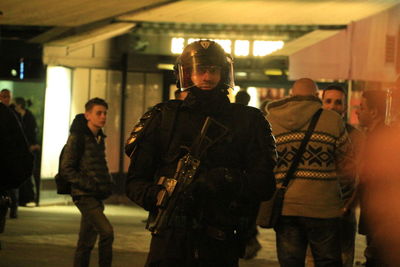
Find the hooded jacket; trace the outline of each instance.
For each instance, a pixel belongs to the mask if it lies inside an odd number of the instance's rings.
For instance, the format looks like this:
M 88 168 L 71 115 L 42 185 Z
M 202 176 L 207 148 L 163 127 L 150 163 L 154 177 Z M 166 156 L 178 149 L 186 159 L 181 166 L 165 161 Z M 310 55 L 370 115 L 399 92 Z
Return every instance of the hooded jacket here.
M 84 114 L 78 114 L 73 121 L 70 130 L 70 134 L 60 162 L 60 174 L 65 177 L 71 184 L 71 196 L 80 196 L 84 195 L 93 196 L 100 199 L 104 199 L 111 195 L 112 178 L 109 173 L 105 156 L 105 146 L 104 142 L 105 136 L 101 129 L 95 137 L 88 127 Z
M 349 159 L 346 156 L 350 147 L 349 141 L 342 118 L 335 111 L 323 110 L 297 169 L 289 184 L 285 197 L 282 214 L 286 216 L 298 216 L 318 218 L 332 218 L 340 216 L 343 203 L 340 185 L 346 184 L 337 177 L 349 177 L 341 175 L 344 171 L 344 162 Z M 278 161 L 275 171 L 275 176 L 278 186 L 286 174 L 301 142 L 304 137 L 313 114 L 322 107 L 321 101 L 316 96 L 295 96 L 272 102 L 267 107 L 268 113 L 267 117 L 271 124 L 273 133 L 276 138 Z

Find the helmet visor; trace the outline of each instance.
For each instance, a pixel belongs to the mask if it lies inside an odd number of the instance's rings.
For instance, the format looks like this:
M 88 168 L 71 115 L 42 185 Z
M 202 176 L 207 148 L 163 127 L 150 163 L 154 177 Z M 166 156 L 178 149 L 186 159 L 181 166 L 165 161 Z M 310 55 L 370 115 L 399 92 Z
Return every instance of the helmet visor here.
M 222 85 L 227 88 L 234 88 L 233 65 L 231 60 L 226 64 L 224 66 L 207 64 L 197 64 L 194 59 L 192 65 L 178 65 L 180 85 L 182 90 L 186 90 L 190 88 L 195 86 L 201 89 L 206 90 L 211 90 L 218 86 Z

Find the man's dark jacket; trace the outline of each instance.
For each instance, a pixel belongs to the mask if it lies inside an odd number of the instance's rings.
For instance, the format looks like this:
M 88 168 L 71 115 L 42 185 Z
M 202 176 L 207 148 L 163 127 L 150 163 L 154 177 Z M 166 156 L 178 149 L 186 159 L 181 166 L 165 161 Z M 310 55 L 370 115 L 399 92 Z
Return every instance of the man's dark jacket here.
M 0 103 L 0 170 L 1 174 L 0 183 L 0 191 L 5 190 L 18 188 L 25 180 L 31 176 L 33 165 L 33 156 L 29 151 L 27 142 L 22 130 L 21 126 L 13 111 L 2 103 Z
M 276 157 L 275 144 L 269 124 L 259 110 L 239 104 L 230 104 L 226 94 L 216 90 L 204 91 L 194 88 L 183 102 L 171 101 L 157 106 L 151 113 L 149 121 L 132 154 L 126 185 L 127 194 L 130 199 L 151 213 L 155 211 L 156 196 L 161 187 L 155 184 L 159 176 L 173 177 L 179 158 L 185 154 L 185 147 L 190 147 L 194 140 L 199 134 L 206 117 L 209 116 L 229 128 L 228 134 L 219 142 L 209 148 L 205 156 L 201 160 L 199 174 L 193 183 L 187 198 L 177 208 L 179 222 L 172 222 L 171 230 L 158 236 L 153 236 L 148 263 L 167 258 L 187 258 L 191 246 L 197 246 L 202 252 L 202 240 L 207 239 L 207 234 L 200 232 L 200 238 L 193 237 L 187 229 L 193 227 L 193 220 L 200 224 L 199 229 L 214 228 L 227 231 L 240 228 L 244 219 L 254 227 L 254 217 L 257 212 L 259 201 L 270 199 L 275 189 L 275 182 L 273 172 Z M 204 258 L 239 257 L 235 241 L 227 240 L 219 242 L 211 238 L 203 244 Z M 170 131 L 165 125 L 166 109 L 176 109 L 176 117 L 168 125 L 173 128 L 171 139 L 165 138 L 165 134 Z M 192 245 L 191 239 L 197 240 L 200 244 Z
M 32 113 L 29 109 L 26 109 L 26 113 L 25 114 L 22 118 L 22 125 L 29 145 L 33 145 L 38 144 L 37 137 L 37 133 L 38 129 L 37 128 L 37 124 L 35 118 Z
M 75 118 L 70 129 L 70 134 L 60 162 L 60 175 L 66 178 L 72 184 L 71 189 L 71 196 L 92 196 L 101 199 L 107 198 L 111 193 L 112 178 L 109 173 L 105 156 L 105 147 L 104 140 L 105 136 L 101 130 L 96 137 L 87 126 L 87 121 L 84 116 L 84 114 L 78 114 Z

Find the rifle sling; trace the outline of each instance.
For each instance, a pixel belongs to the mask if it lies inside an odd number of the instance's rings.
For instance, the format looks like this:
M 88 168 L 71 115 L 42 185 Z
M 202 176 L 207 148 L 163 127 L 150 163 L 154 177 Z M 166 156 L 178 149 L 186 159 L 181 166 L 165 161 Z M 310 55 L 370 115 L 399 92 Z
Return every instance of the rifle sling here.
M 292 178 L 298 166 L 303 155 L 308 142 L 314 130 L 320 116 L 322 112 L 322 108 L 320 108 L 313 116 L 311 120 L 307 130 L 296 155 L 292 162 L 292 163 L 282 183 L 282 187 L 286 188 L 288 186 L 289 182 Z

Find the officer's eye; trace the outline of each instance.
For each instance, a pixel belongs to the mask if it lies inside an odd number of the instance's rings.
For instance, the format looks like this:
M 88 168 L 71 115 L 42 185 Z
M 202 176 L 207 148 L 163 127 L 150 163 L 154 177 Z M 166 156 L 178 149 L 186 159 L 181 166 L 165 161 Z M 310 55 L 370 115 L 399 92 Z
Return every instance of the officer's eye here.
M 198 66 L 196 69 L 196 73 L 201 74 L 205 74 L 207 72 L 211 74 L 215 74 L 219 72 L 222 69 L 218 66 Z

